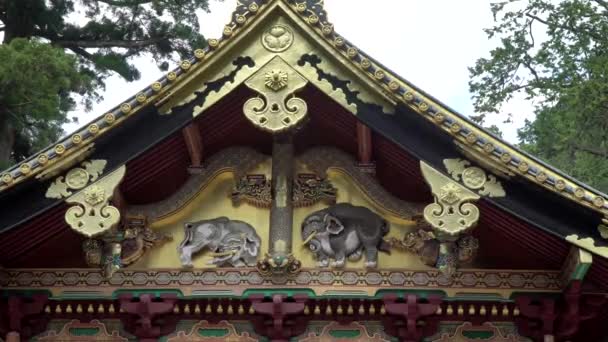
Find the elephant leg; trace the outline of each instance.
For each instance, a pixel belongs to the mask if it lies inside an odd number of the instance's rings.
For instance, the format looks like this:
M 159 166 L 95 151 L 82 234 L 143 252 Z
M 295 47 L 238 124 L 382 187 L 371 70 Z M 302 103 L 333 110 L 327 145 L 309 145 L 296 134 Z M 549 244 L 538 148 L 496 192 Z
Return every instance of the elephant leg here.
M 340 250 L 342 251 L 337 251 L 335 258 L 335 260 L 331 265 L 336 268 L 340 268 L 344 267 L 345 263 L 346 256 L 344 250 Z
M 321 267 L 328 267 L 329 265 L 329 259 L 327 255 L 320 255 L 318 258 L 318 266 Z
M 185 246 L 180 249 L 180 259 L 182 266 L 187 267 L 191 267 L 193 266 L 192 261 L 192 255 L 193 251 L 192 246 Z
M 367 268 L 376 268 L 377 266 L 378 249 L 375 247 L 369 247 L 367 248 L 366 249 L 366 262 L 365 264 Z

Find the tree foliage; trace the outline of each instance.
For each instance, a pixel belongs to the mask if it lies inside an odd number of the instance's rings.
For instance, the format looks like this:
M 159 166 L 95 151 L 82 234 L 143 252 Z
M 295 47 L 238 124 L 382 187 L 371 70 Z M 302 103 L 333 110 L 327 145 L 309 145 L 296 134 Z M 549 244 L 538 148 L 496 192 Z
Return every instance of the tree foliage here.
M 522 147 L 568 173 L 604 191 L 608 191 L 608 0 L 509 0 L 491 4 L 496 26 L 485 30 L 489 37 L 499 39 L 500 45 L 491 51 L 489 58 L 480 58 L 470 70 L 472 76 L 470 88 L 474 96 L 474 103 L 479 115 L 475 119 L 482 123 L 487 114 L 499 112 L 502 105 L 520 92 L 536 104 L 536 119 L 528 122 L 519 133 Z
M 138 79 L 141 74 L 131 58 L 144 54 L 152 55 L 161 70 L 166 70 L 170 60 L 190 55 L 193 49 L 204 47 L 205 42 L 199 31 L 199 20 L 196 14 L 197 10 L 208 10 L 207 0 L 0 0 L 0 33 L 4 36 L 0 50 L 0 145 L 0 165 L 20 160 L 45 144 L 57 139 L 62 134 L 61 125 L 68 120 L 67 113 L 75 108 L 77 95 L 82 95 L 87 109 L 100 98 L 100 90 L 104 90 L 104 79 L 115 73 L 130 81 Z

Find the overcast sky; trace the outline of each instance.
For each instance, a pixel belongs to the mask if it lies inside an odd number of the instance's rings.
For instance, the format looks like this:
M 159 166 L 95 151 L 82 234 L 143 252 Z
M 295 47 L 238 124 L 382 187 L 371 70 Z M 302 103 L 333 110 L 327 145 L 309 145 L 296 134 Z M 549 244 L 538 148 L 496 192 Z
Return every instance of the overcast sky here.
M 486 56 L 495 43 L 488 40 L 482 29 L 492 26 L 492 17 L 488 0 L 468 0 L 464 1 L 444 0 L 325 0 L 325 5 L 336 31 L 389 68 L 428 93 L 464 115 L 473 115 L 471 96 L 468 91 L 469 72 L 467 68 L 473 65 L 477 58 Z M 65 126 L 66 130 L 70 132 L 119 104 L 163 75 L 149 58 L 144 57 L 137 60 L 143 75 L 139 81 L 128 83 L 115 76 L 108 80 L 104 100 L 98 104 L 88 113 L 79 111 L 72 114 L 79 118 L 79 124 Z M 230 15 L 235 6 L 236 0 L 210 0 L 211 13 L 202 15 L 201 23 L 203 34 L 209 38 L 220 37 L 224 25 L 230 21 Z M 517 129 L 523 125 L 525 118 L 533 118 L 531 105 L 523 100 L 513 100 L 503 108 L 503 112 L 513 114 L 513 123 L 506 125 L 499 119 L 489 121 L 502 128 L 505 139 L 513 143 L 517 142 Z

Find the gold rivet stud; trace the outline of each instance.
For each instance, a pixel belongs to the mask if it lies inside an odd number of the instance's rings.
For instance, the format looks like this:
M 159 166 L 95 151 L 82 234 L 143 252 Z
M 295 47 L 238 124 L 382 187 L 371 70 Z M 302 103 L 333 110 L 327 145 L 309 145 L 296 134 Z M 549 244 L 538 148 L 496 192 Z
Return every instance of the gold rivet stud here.
M 63 154 L 66 150 L 65 146 L 61 144 L 59 144 L 55 146 L 54 150 L 57 155 L 59 155 Z

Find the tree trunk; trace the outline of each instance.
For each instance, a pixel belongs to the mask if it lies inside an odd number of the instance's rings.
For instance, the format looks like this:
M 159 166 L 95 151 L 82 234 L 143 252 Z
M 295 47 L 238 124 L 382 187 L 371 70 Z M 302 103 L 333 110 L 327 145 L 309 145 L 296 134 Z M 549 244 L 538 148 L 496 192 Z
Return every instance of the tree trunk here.
M 0 112 L 0 171 L 8 167 L 12 164 L 11 156 L 15 140 L 15 133 L 8 119 L 7 115 Z
M 15 38 L 21 37 L 28 38 L 32 36 L 34 29 L 34 13 L 42 13 L 45 7 L 44 1 L 38 0 L 8 0 L 6 4 L 6 15 L 4 37 L 4 43 L 8 43 Z

